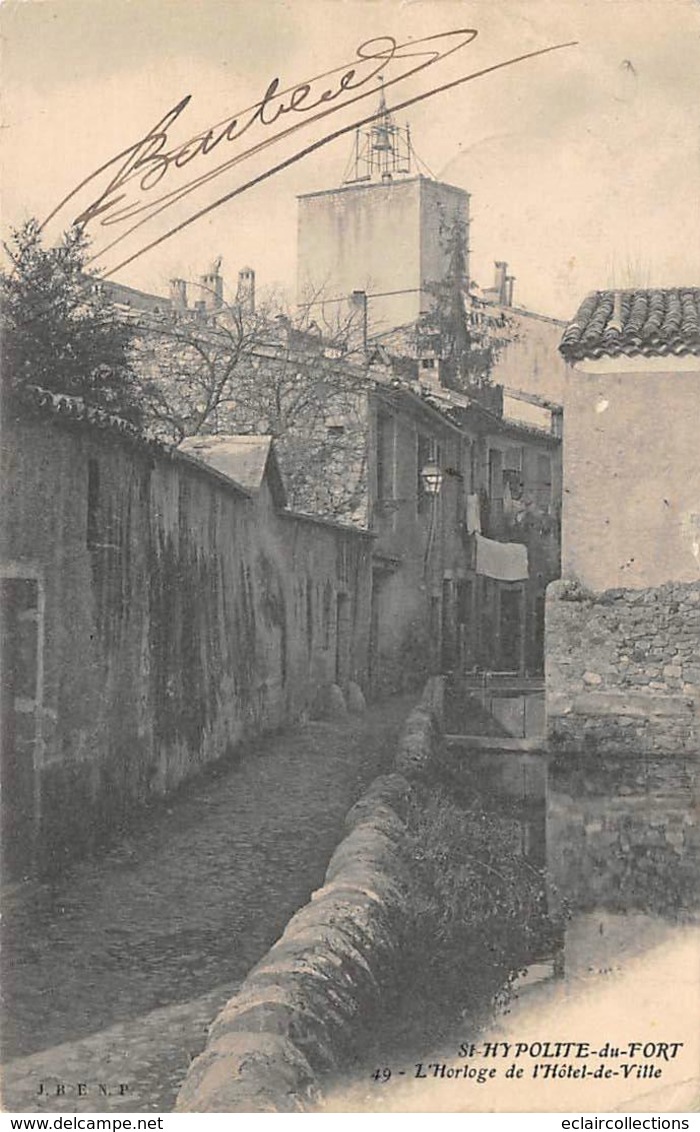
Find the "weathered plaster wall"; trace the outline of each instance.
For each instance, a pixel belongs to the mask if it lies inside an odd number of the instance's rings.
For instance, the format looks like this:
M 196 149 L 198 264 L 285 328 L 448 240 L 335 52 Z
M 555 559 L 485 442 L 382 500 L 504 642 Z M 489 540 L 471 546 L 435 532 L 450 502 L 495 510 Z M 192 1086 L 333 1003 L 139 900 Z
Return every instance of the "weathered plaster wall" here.
M 25 835 L 35 838 L 46 866 L 52 854 L 88 847 L 148 798 L 163 795 L 253 734 L 293 718 L 310 706 L 321 684 L 335 681 L 340 657 L 343 678 L 365 684 L 369 625 L 370 542 L 362 535 L 275 512 L 264 487 L 257 500 L 245 497 L 231 484 L 186 458 L 154 453 L 83 424 L 66 425 L 43 419 L 4 421 L 2 573 L 37 578 L 39 593 L 39 687 L 31 713 L 39 737 L 33 745 L 34 787 L 15 801 L 25 812 Z M 342 640 L 338 643 L 339 609 L 342 605 Z
M 625 371 L 626 360 L 608 359 L 609 372 L 586 372 L 604 363 L 583 363 L 569 373 L 566 391 L 563 454 L 564 500 L 563 505 L 562 574 L 598 592 L 614 586 L 644 587 L 661 585 L 671 580 L 690 582 L 700 579 L 700 474 L 697 422 L 700 417 L 700 366 L 697 359 L 659 360 L 664 367 L 654 371 L 648 359 Z
M 336 190 L 307 195 L 299 198 L 298 241 L 299 302 L 321 290 L 322 295 L 333 300 L 360 289 L 382 297 L 370 299 L 368 311 L 370 332 L 375 333 L 413 322 L 430 301 L 427 292 L 419 292 L 423 284 L 443 279 L 448 257 L 443 246 L 442 226 L 458 215 L 467 223 L 468 195 L 462 190 L 420 176 L 383 183 L 346 185 Z M 404 292 L 390 297 L 384 292 Z
M 571 582 L 554 582 L 547 591 L 546 618 L 546 703 L 548 736 L 551 749 L 578 755 L 589 753 L 676 753 L 697 754 L 699 748 L 700 690 L 700 582 L 685 584 L 678 582 L 647 589 L 614 589 L 593 595 Z
M 558 350 L 565 322 L 510 307 L 497 307 L 496 311 L 502 311 L 510 322 L 510 329 L 506 332 L 511 340 L 498 357 L 491 378 L 495 383 L 550 399 L 559 403 L 563 403 L 567 368 Z

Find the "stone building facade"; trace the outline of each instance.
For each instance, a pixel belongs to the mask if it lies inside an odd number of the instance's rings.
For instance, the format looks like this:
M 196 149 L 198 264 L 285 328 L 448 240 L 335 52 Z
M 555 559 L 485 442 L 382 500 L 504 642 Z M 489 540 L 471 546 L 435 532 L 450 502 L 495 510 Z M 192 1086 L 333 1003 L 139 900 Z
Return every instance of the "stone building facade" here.
M 544 595 L 547 584 L 559 575 L 560 443 L 558 416 L 552 419 L 548 430 L 523 427 L 484 407 L 478 400 L 441 388 L 438 384 L 394 378 L 389 371 L 376 379 L 370 398 L 369 511 L 376 540 L 373 555 L 373 669 L 382 683 L 406 676 L 422 665 L 442 672 L 483 670 L 531 673 L 542 671 Z M 431 492 L 425 471 L 440 481 Z
M 422 358 L 390 354 L 384 347 L 343 353 L 316 333 L 301 333 L 283 320 L 268 330 L 237 364 L 231 395 L 217 410 L 204 432 L 273 434 L 291 505 L 310 514 L 323 514 L 376 532 L 372 617 L 371 686 L 375 693 L 419 680 L 428 671 L 443 669 L 542 672 L 543 661 L 544 589 L 558 575 L 561 492 L 561 415 L 555 403 L 536 398 L 518 402 L 517 390 L 506 399 L 502 387 L 485 383 L 463 394 L 442 386 L 440 365 L 425 369 Z M 426 489 L 420 473 L 433 462 L 441 479 L 434 499 Z M 506 412 L 505 403 L 514 405 L 518 419 Z M 216 327 L 202 329 L 201 334 L 216 335 Z
M 298 302 L 304 304 L 318 295 L 327 303 L 349 298 L 353 292 L 363 292 L 367 295 L 370 333 L 374 335 L 414 322 L 430 307 L 431 297 L 427 286 L 443 280 L 447 272 L 449 257 L 446 242 L 447 234 L 456 223 L 460 225 L 467 245 L 469 221 L 469 194 L 464 190 L 421 175 L 400 178 L 347 184 L 337 188 L 304 195 L 299 198 L 298 229 Z
M 563 337 L 561 350 L 570 367 L 565 398 L 565 434 L 563 459 L 562 582 L 549 588 L 547 607 L 547 705 L 550 742 L 556 751 L 609 753 L 697 752 L 700 693 L 700 476 L 696 423 L 700 414 L 700 289 L 598 292 L 586 299 Z

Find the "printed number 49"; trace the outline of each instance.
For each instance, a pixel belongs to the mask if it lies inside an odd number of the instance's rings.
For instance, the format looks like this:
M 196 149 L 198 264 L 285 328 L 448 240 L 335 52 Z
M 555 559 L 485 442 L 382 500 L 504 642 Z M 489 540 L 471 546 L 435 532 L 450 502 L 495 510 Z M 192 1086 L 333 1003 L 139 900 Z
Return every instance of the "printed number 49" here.
M 386 1067 L 382 1068 L 377 1068 L 372 1076 L 375 1081 L 383 1083 L 388 1081 L 391 1077 L 391 1069 Z

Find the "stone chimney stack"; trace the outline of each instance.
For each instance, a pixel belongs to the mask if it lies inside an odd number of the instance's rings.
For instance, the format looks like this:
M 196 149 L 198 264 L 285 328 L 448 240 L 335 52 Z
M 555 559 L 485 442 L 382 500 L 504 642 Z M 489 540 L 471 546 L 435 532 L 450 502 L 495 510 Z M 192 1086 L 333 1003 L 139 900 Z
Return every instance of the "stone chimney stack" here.
M 255 314 L 255 271 L 250 267 L 243 267 L 238 274 L 238 283 L 236 297 L 236 302 L 240 309 L 251 314 Z
M 495 277 L 494 290 L 496 293 L 496 301 L 501 305 L 507 305 L 507 270 L 508 266 L 507 262 L 501 261 L 495 261 Z
M 367 353 L 368 333 L 368 300 L 366 292 L 362 290 L 355 290 L 351 293 L 350 300 L 351 318 L 352 324 L 351 328 L 354 332 L 352 337 L 358 339 L 363 354 Z
M 170 298 L 171 308 L 175 313 L 187 310 L 187 285 L 185 279 L 176 278 L 170 279 Z
M 209 271 L 200 277 L 200 283 L 204 308 L 208 312 L 214 312 L 220 310 L 223 304 L 223 278 L 220 271 L 222 259 L 218 257 L 211 267 Z

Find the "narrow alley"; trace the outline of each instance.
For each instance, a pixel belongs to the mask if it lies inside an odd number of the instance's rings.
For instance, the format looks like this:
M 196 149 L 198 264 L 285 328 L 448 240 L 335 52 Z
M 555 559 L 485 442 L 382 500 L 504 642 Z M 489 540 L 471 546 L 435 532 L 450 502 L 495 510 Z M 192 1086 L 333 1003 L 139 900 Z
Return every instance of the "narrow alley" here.
M 262 739 L 239 762 L 189 786 L 137 824 L 126 838 L 97 860 L 80 862 L 58 883 L 20 887 L 5 900 L 2 958 L 5 1024 L 3 1038 L 5 1104 L 18 1109 L 40 1102 L 40 1083 L 50 1092 L 52 1080 L 65 1082 L 65 1096 L 46 1097 L 49 1108 L 167 1111 L 189 1062 L 203 1044 L 207 1024 L 254 963 L 281 933 L 288 918 L 322 882 L 327 861 L 341 836 L 344 815 L 371 778 L 389 769 L 398 732 L 413 700 L 404 695 L 373 706 L 364 714 L 336 722 L 311 722 L 290 731 Z

